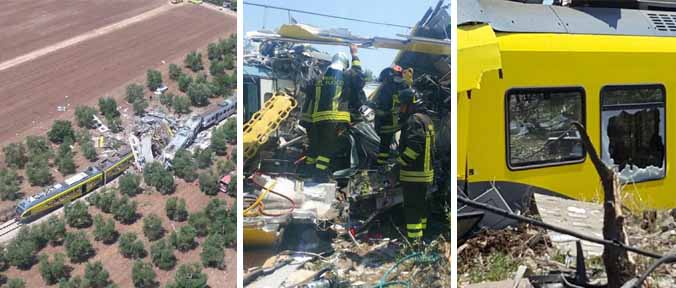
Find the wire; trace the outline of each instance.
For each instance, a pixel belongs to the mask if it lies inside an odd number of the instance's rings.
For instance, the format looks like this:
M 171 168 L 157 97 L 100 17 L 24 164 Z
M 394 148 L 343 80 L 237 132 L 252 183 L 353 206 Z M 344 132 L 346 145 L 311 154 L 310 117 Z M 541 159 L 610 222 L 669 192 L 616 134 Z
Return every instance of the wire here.
M 268 192 L 283 198 L 287 200 L 291 203 L 291 208 L 288 210 L 278 214 L 265 212 L 264 209 L 264 205 L 262 202 L 262 197 L 257 197 L 261 199 L 260 203 L 256 206 L 259 213 L 265 216 L 273 216 L 271 217 L 287 215 L 291 213 L 295 210 L 296 204 L 294 200 L 287 196 L 283 194 L 273 190 L 257 182 L 251 177 L 252 184 L 253 183 L 261 189 L 263 189 Z M 253 209 L 253 205 L 247 208 L 247 210 Z M 263 193 L 260 195 L 263 196 Z
M 395 285 L 402 285 L 406 287 L 410 287 L 410 283 L 407 281 L 396 281 L 386 282 L 387 279 L 390 273 L 396 270 L 398 266 L 405 262 L 407 260 L 413 258 L 415 263 L 430 264 L 438 261 L 440 257 L 438 254 L 434 253 L 427 255 L 419 252 L 415 252 L 404 257 L 398 260 L 393 267 L 392 267 L 385 272 L 377 285 L 372 288 L 380 288 Z
M 289 12 L 293 12 L 312 15 L 325 17 L 338 19 L 358 22 L 372 24 L 403 28 L 407 29 L 411 29 L 413 27 L 397 24 L 389 23 L 372 21 L 368 20 L 353 18 L 339 16 L 324 14 L 316 12 L 300 10 L 275 6 L 268 5 L 248 2 L 244 2 L 245 5 L 257 6 L 260 7 L 281 10 Z
M 243 211 L 243 215 L 249 217 L 247 216 L 252 216 L 251 211 L 252 210 L 261 206 L 263 206 L 262 200 L 263 202 L 263 200 L 270 190 L 266 187 L 268 186 L 273 187 L 276 183 L 277 182 L 274 180 L 270 182 L 266 186 L 264 190 L 256 199 L 253 204 L 252 204 Z M 262 185 L 257 185 L 260 186 Z
M 672 255 L 668 255 L 661 258 L 657 261 L 652 264 L 651 265 L 640 277 L 636 283 L 635 282 L 633 286 L 630 287 L 634 287 L 639 288 L 652 272 L 659 266 L 663 264 L 672 263 L 676 263 L 676 254 Z
M 586 235 L 567 229 L 546 223 L 524 216 L 515 214 L 488 204 L 468 199 L 467 197 L 458 196 L 457 198 L 458 202 L 475 208 L 491 212 L 501 216 L 513 219 L 547 229 L 568 235 L 591 242 L 603 245 L 614 246 L 638 254 L 649 257 L 658 259 L 664 257 L 656 253 L 625 245 L 625 244 L 618 241 L 602 239 Z

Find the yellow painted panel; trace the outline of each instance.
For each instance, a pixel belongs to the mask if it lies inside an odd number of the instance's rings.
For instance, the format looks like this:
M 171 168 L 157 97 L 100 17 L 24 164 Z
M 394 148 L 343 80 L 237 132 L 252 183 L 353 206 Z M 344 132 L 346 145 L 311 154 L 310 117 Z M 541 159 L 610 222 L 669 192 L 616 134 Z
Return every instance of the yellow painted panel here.
M 495 34 L 493 30 L 488 24 L 462 26 L 458 27 L 458 86 L 458 93 L 474 89 L 479 89 L 482 77 L 485 72 L 500 69 L 501 65 L 500 52 Z
M 666 87 L 666 178 L 627 185 L 623 187 L 624 203 L 634 209 L 655 208 L 659 209 L 676 208 L 676 200 L 673 191 L 676 186 L 676 178 L 671 164 L 676 156 L 676 124 L 676 109 L 670 108 L 672 97 L 676 97 L 676 80 L 672 72 L 676 64 L 676 38 L 551 34 L 536 34 L 503 33 L 497 35 L 502 65 L 502 78 L 495 70 L 483 73 L 480 83 L 481 90 L 472 90 L 471 100 L 465 101 L 458 95 L 459 114 L 468 113 L 467 120 L 459 119 L 459 141 L 463 134 L 468 136 L 467 144 L 459 144 L 459 162 L 463 156 L 468 159 L 468 166 L 474 173 L 468 176 L 469 182 L 502 181 L 525 184 L 545 189 L 574 198 L 591 201 L 602 201 L 602 191 L 596 171 L 587 157 L 583 163 L 519 170 L 511 170 L 507 168 L 505 102 L 506 92 L 512 88 L 535 87 L 583 87 L 585 91 L 585 114 L 587 131 L 598 153 L 601 139 L 600 100 L 600 90 L 607 85 L 662 84 Z
M 280 236 L 278 232 L 274 231 L 265 231 L 261 229 L 254 227 L 243 227 L 243 243 L 245 247 L 271 247 L 277 244 Z

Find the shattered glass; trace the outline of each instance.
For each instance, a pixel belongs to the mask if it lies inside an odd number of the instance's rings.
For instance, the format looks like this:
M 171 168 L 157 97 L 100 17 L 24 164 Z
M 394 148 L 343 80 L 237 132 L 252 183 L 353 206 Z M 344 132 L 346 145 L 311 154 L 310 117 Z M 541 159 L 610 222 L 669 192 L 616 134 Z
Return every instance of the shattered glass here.
M 574 161 L 583 159 L 584 155 L 580 134 L 571 125 L 573 121 L 583 122 L 583 102 L 582 91 L 576 88 L 566 89 L 556 88 L 558 89 L 537 89 L 511 90 L 508 95 L 508 106 L 509 128 L 508 132 L 509 148 L 509 164 L 513 167 L 520 167 L 543 164 Z
M 661 86 L 645 87 L 633 87 L 612 87 L 602 90 L 602 160 L 608 165 L 618 170 L 621 181 L 625 183 L 642 181 L 662 178 L 665 174 L 665 126 L 664 93 Z

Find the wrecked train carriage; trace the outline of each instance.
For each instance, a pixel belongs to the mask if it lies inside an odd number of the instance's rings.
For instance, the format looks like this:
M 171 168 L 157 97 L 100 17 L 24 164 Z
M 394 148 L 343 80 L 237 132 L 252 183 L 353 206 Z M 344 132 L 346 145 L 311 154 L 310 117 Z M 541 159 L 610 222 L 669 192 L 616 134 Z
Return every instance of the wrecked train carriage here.
M 208 129 L 236 113 L 237 106 L 235 98 L 231 98 L 225 100 L 216 107 L 211 109 L 200 115 L 193 116 L 183 123 L 176 131 L 172 138 L 163 151 L 163 159 L 168 166 L 178 151 L 188 147 L 193 143 L 200 132 Z
M 89 167 L 85 170 L 65 179 L 62 183 L 58 183 L 35 195 L 24 198 L 18 202 L 16 209 L 16 219 L 25 222 L 30 222 L 81 197 L 114 180 L 133 164 L 133 156 L 129 147 L 123 147 L 109 157 L 98 162 L 94 165 Z
M 668 153 L 668 124 L 675 115 L 669 113 L 667 96 L 676 90 L 676 84 L 668 72 L 676 63 L 676 31 L 665 28 L 660 17 L 676 17 L 675 12 L 598 7 L 565 7 L 492 0 L 468 0 L 459 2 L 459 84 L 457 97 L 458 113 L 458 188 L 474 199 L 483 195 L 495 203 L 502 202 L 514 211 L 525 211 L 533 193 L 553 194 L 588 201 L 602 199 L 602 191 L 595 168 L 586 155 L 579 133 L 570 125 L 574 122 L 582 123 L 601 159 L 618 172 L 626 194 L 625 204 L 634 209 L 664 209 L 676 207 L 676 200 L 668 188 L 676 184 L 667 167 L 675 153 Z

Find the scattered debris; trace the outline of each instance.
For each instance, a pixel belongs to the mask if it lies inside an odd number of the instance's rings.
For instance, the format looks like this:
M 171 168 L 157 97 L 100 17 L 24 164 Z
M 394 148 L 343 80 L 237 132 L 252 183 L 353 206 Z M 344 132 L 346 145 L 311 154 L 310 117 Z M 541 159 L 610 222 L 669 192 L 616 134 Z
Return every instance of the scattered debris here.
M 451 287 L 449 226 L 450 178 L 450 57 L 450 39 L 450 11 L 442 0 L 436 7 L 429 9 L 421 21 L 420 28 L 400 42 L 415 43 L 418 48 L 403 45 L 388 47 L 402 50 L 395 60 L 396 64 L 412 70 L 410 82 L 425 100 L 436 127 L 436 160 L 433 164 L 438 179 L 427 196 L 432 206 L 424 247 L 413 247 L 401 231 L 407 231 L 401 225 L 403 196 L 399 182 L 399 171 L 391 165 L 378 169 L 372 168 L 379 150 L 380 140 L 374 126 L 375 110 L 367 104 L 352 111 L 352 124 L 338 136 L 338 154 L 331 163 L 333 182 L 310 180 L 302 169 L 308 147 L 307 130 L 301 124 L 301 108 L 307 100 L 301 85 L 322 75 L 331 62 L 332 56 L 309 45 L 316 43 L 340 46 L 357 43 L 364 47 L 378 47 L 379 38 L 368 38 L 352 35 L 349 30 L 318 28 L 302 24 L 283 25 L 277 32 L 265 31 L 249 32 L 244 63 L 245 124 L 243 129 L 244 155 L 244 228 L 245 266 L 251 267 L 245 274 L 245 287 L 386 287 L 397 283 L 412 287 Z M 378 93 L 382 83 L 367 83 L 359 96 L 368 99 Z M 271 257 L 264 263 L 248 252 L 268 248 Z M 445 45 L 444 49 L 422 52 L 423 42 L 433 42 L 431 38 L 439 41 L 435 45 Z

